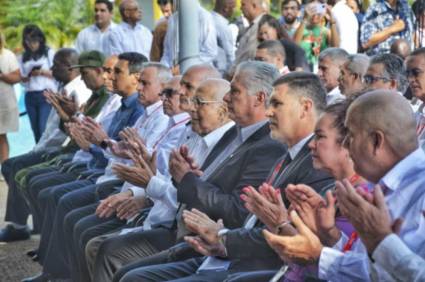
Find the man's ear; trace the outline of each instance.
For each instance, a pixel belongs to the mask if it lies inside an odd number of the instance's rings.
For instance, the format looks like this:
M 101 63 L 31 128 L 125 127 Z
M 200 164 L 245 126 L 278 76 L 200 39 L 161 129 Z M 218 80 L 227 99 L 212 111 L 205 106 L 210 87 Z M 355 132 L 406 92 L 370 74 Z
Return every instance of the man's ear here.
M 375 131 L 370 134 L 370 136 L 373 148 L 373 153 L 376 154 L 378 150 L 383 148 L 385 137 L 384 133 L 381 131 Z
M 394 79 L 392 79 L 390 80 L 391 88 L 397 91 L 398 89 L 397 85 L 397 81 Z
M 261 92 L 256 93 L 256 102 L 255 104 L 256 106 L 261 105 L 266 105 L 267 96 L 265 92 L 259 91 Z
M 313 101 L 310 99 L 305 97 L 301 97 L 300 99 L 301 109 L 301 118 L 303 118 L 307 116 L 307 114 L 313 111 Z

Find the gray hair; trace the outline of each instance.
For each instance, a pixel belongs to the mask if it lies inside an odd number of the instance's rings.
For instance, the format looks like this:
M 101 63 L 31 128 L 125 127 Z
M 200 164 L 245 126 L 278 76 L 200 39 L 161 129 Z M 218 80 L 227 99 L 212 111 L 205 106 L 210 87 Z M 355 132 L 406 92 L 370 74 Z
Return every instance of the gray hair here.
M 313 101 L 313 105 L 315 109 L 317 114 L 323 112 L 326 106 L 326 98 L 327 92 L 318 76 L 312 73 L 304 72 L 292 72 L 281 77 L 273 83 L 274 87 L 284 84 L 291 90 L 287 93 L 307 98 Z
M 349 55 L 344 49 L 335 47 L 333 48 L 328 48 L 323 51 L 319 54 L 319 61 L 329 57 L 331 60 L 331 61 L 340 65 L 342 65 L 347 59 Z
M 367 55 L 361 54 L 352 54 L 354 55 L 349 55 L 347 59 L 347 63 L 346 67 L 352 74 L 356 74 L 362 78 L 366 73 L 368 68 L 370 59 Z
M 157 77 L 160 83 L 165 83 L 170 80 L 173 76 L 171 71 L 169 68 L 162 64 L 157 62 L 148 62 L 143 64 L 143 69 L 145 68 L 152 67 L 156 69 L 157 71 Z
M 397 90 L 402 93 L 406 91 L 408 83 L 406 76 L 404 63 L 402 59 L 398 56 L 393 54 L 380 54 L 373 56 L 370 61 L 370 65 L 377 64 L 382 64 L 384 67 L 384 72 L 382 75 L 394 80 L 397 82 Z
M 243 83 L 249 95 L 255 95 L 260 92 L 266 93 L 267 101 L 272 92 L 273 88 L 273 83 L 280 75 L 276 67 L 268 63 L 256 61 L 247 61 L 239 64 L 236 69 L 235 76 L 239 76 Z

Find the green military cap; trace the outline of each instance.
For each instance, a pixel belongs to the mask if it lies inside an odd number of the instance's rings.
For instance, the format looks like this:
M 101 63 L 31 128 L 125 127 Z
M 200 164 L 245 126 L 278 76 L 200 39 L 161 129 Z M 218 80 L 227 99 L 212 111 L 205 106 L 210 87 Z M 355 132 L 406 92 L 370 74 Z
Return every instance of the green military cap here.
M 101 52 L 93 50 L 93 51 L 82 52 L 79 57 L 77 65 L 73 65 L 69 68 L 95 67 L 93 68 L 102 67 L 105 59 L 105 57 Z

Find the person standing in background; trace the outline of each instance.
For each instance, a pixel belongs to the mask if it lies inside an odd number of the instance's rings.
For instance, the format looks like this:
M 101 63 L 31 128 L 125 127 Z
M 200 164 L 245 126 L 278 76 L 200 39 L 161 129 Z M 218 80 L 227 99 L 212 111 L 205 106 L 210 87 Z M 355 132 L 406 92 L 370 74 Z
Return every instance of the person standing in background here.
M 49 89 L 56 92 L 58 86 L 52 76 L 51 68 L 53 64 L 54 51 L 46 45 L 46 39 L 42 30 L 36 25 L 30 24 L 24 27 L 22 41 L 24 52 L 21 59 L 21 70 L 23 84 L 25 91 L 25 105 L 30 121 L 34 137 L 37 143 L 45 129 L 47 119 L 52 106 L 48 103 L 43 94 L 44 90 Z
M 1 99 L 0 108 L 0 163 L 3 163 L 9 156 L 9 146 L 6 133 L 10 132 L 17 131 L 19 127 L 19 114 L 17 102 L 13 87 L 13 85 L 21 80 L 19 65 L 16 57 L 13 52 L 5 48 L 5 39 L 0 30 L 0 101 Z

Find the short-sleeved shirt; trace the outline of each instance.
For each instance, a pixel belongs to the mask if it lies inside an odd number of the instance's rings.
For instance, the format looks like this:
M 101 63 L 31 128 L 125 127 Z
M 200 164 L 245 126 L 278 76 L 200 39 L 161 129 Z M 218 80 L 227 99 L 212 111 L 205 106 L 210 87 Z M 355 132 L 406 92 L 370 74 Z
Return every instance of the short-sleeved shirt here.
M 328 29 L 326 27 L 318 26 L 314 26 L 312 29 L 305 27 L 301 43 L 300 44 L 301 47 L 305 52 L 308 64 L 312 66 L 318 63 L 318 57 L 319 53 L 328 47 L 327 40 Z
M 0 80 L 0 134 L 6 133 L 12 131 L 17 131 L 19 123 L 19 114 L 18 109 L 17 102 L 14 90 L 13 85 Z M 0 49 L 0 70 L 2 74 L 7 74 L 15 71 L 19 69 L 19 64 L 17 59 L 13 52 L 7 49 Z
M 392 9 L 388 2 L 384 0 L 377 0 L 367 11 L 364 18 L 364 21 L 361 27 L 360 41 L 362 45 L 366 44 L 375 33 L 379 32 L 392 25 L 397 18 L 403 20 L 405 24 L 405 29 L 397 34 L 393 34 L 384 41 L 366 50 L 367 55 L 371 56 L 381 53 L 386 53 L 390 51 L 391 44 L 396 40 L 402 38 L 408 42 L 412 42 L 413 23 L 412 22 L 412 12 L 406 0 L 398 0 L 396 4 L 396 8 Z

